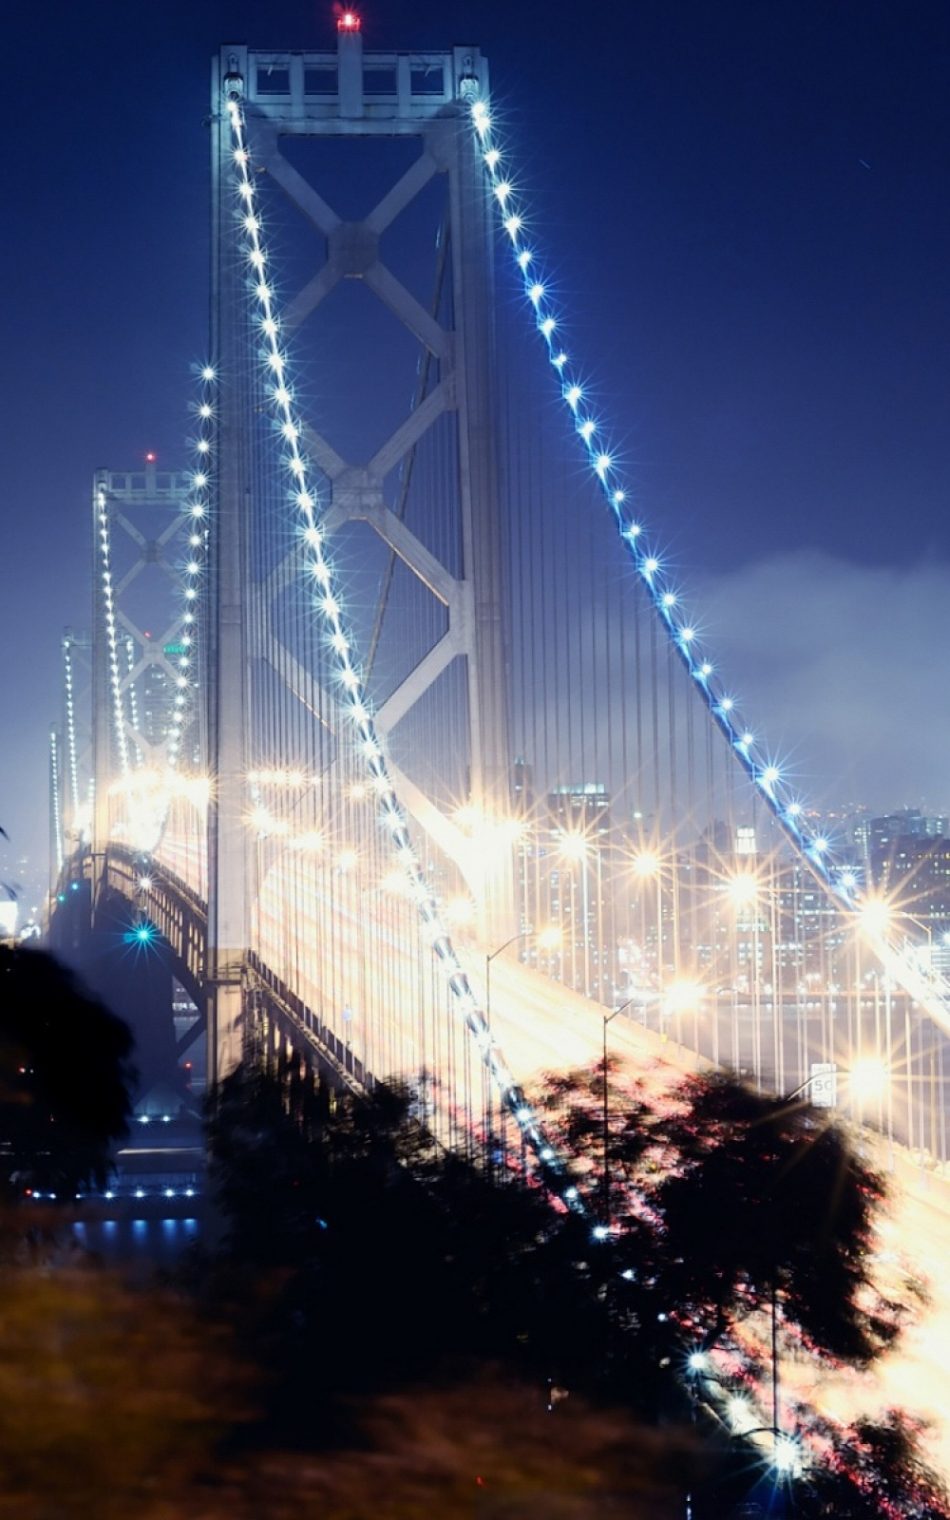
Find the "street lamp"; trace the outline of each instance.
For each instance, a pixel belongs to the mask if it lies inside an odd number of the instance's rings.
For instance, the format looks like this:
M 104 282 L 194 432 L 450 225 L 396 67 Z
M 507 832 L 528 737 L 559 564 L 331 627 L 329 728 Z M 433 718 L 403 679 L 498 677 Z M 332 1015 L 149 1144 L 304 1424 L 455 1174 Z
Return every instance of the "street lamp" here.
M 555 948 L 560 942 L 561 935 L 557 929 L 551 927 L 538 930 L 531 929 L 520 932 L 512 936 L 496 949 L 485 956 L 485 982 L 486 992 L 485 1005 L 486 1023 L 491 1027 L 491 966 L 493 961 L 513 944 L 523 940 L 537 938 L 540 948 Z
M 541 930 L 530 929 L 514 934 L 493 951 L 486 953 L 485 958 L 485 1018 L 489 1031 L 491 1027 L 491 967 L 494 960 L 512 945 L 523 940 L 537 938 L 539 945 L 551 947 L 560 942 L 560 934 L 556 929 L 546 928 Z M 489 1168 L 491 1164 L 492 1103 L 491 1096 L 491 1086 L 489 1083 L 488 1099 Z
M 603 1015 L 602 1071 L 603 1083 L 603 1157 L 602 1180 L 602 1202 L 603 1230 L 606 1235 L 610 1228 L 610 1184 L 609 1161 L 609 1096 L 607 1062 L 607 1032 L 609 1023 L 639 999 L 632 997 L 608 1014 Z

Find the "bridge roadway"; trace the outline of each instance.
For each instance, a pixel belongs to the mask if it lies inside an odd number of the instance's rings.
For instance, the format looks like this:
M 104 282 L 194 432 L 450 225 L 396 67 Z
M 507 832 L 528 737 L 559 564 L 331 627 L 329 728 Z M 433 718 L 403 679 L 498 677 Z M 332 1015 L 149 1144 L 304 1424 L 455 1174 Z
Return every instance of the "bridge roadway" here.
M 801 1397 L 842 1421 L 895 1406 L 913 1411 L 932 1425 L 928 1445 L 940 1470 L 950 1474 L 950 1402 L 946 1398 L 946 1347 L 950 1345 L 950 1284 L 944 1266 L 950 1258 L 950 1182 L 915 1165 L 903 1149 L 863 1130 L 861 1143 L 892 1183 L 892 1198 L 880 1228 L 877 1257 L 882 1277 L 899 1294 L 901 1272 L 924 1281 L 930 1303 L 896 1349 L 872 1374 L 815 1372 L 792 1354 L 782 1360 L 781 1381 L 786 1397 Z M 271 893 L 270 912 L 259 920 L 261 954 L 252 965 L 258 992 L 273 1025 L 302 1055 L 307 1054 L 349 1087 L 358 1088 L 365 1074 L 418 1076 L 422 1054 L 430 1071 L 442 1061 L 442 1101 L 482 1118 L 482 1073 L 473 1069 L 473 1042 L 459 1019 L 453 1021 L 453 1036 L 420 1051 L 416 1030 L 395 1032 L 377 1050 L 390 1064 L 367 1059 L 368 1031 L 333 1029 L 323 1016 L 318 970 L 310 959 L 303 997 L 265 959 L 269 944 L 278 965 L 287 952 L 275 939 L 278 917 L 273 895 L 281 886 L 277 877 L 265 884 L 263 903 Z M 544 1071 L 592 1064 L 601 1058 L 604 1016 L 600 1006 L 520 963 L 513 954 L 492 962 L 490 1023 L 516 1080 L 528 1085 Z M 173 950 L 183 982 L 198 997 L 205 975 L 206 909 L 187 885 L 164 868 L 156 872 L 148 910 Z M 343 911 L 331 918 L 314 896 L 303 920 L 336 975 L 331 1007 L 363 1008 L 362 998 L 373 993 L 366 980 L 367 924 L 364 913 Z M 610 1052 L 632 1076 L 640 1076 L 658 1096 L 673 1080 L 708 1064 L 623 1015 L 610 1025 Z M 388 987 L 398 1008 L 416 1010 L 420 968 L 404 934 L 389 934 L 378 926 L 372 932 L 385 942 Z M 111 847 L 106 863 L 108 886 L 135 902 L 137 875 L 134 855 Z M 486 962 L 476 947 L 462 944 L 459 952 L 476 990 L 484 992 Z

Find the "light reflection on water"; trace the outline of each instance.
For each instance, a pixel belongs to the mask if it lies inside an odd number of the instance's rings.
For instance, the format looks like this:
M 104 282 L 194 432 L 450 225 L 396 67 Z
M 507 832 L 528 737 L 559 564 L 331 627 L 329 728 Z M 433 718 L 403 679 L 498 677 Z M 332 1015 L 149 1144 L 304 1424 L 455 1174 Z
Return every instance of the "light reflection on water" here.
M 136 1265 L 160 1267 L 173 1265 L 199 1237 L 200 1225 L 198 1218 L 122 1218 L 73 1222 L 73 1236 L 81 1248 L 102 1258 L 107 1265 Z

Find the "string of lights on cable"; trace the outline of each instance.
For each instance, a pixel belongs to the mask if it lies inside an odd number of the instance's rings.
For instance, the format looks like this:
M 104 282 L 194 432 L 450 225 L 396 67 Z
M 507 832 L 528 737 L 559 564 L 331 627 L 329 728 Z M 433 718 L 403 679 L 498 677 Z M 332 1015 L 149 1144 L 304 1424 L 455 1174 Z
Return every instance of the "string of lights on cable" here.
M 57 873 L 61 872 L 64 861 L 64 849 L 60 790 L 59 753 L 59 741 L 57 731 L 54 726 L 50 731 L 50 779 L 53 833 L 56 857 Z
M 433 950 L 444 971 L 450 992 L 519 1131 L 569 1209 L 585 1212 L 576 1187 L 564 1184 L 564 1164 L 543 1134 L 536 1112 L 515 1080 L 492 1034 L 450 937 L 434 893 L 425 878 L 411 840 L 406 813 L 400 803 L 366 695 L 320 523 L 312 467 L 301 446 L 302 426 L 296 412 L 287 356 L 281 341 L 281 325 L 272 281 L 248 147 L 246 123 L 238 80 L 231 78 L 227 102 L 239 218 L 248 270 L 254 322 L 259 333 L 266 388 L 276 427 L 283 442 L 283 459 L 289 480 L 289 492 L 306 555 L 306 574 L 313 589 L 313 602 L 335 662 L 340 707 L 353 740 L 363 758 L 377 802 L 379 819 L 403 871 Z
M 123 681 L 119 661 L 119 644 L 112 570 L 109 504 L 107 494 L 102 484 L 96 486 L 96 509 L 103 612 L 106 629 L 114 731 L 122 778 L 129 778 L 130 762 L 123 699 Z
M 70 793 L 72 802 L 74 819 L 78 816 L 80 809 L 78 765 L 78 750 L 76 734 L 75 701 L 75 687 L 72 654 L 73 640 L 71 634 L 66 634 L 63 639 L 64 682 L 65 694 L 67 753 Z
M 931 967 L 923 970 L 890 942 L 879 900 L 862 888 L 854 868 L 836 852 L 825 831 L 810 826 L 802 803 L 779 766 L 743 719 L 737 703 L 702 644 L 695 621 L 686 614 L 680 589 L 673 583 L 635 510 L 617 457 L 608 440 L 605 425 L 590 406 L 580 365 L 562 346 L 562 319 L 541 259 L 530 235 L 523 197 L 517 188 L 486 97 L 470 98 L 471 121 L 488 188 L 522 283 L 526 301 L 558 382 L 561 398 L 641 583 L 675 653 L 745 773 L 786 836 L 817 877 L 872 940 L 874 948 L 887 970 L 945 1026 L 950 1028 L 950 984 Z
M 179 646 L 175 656 L 175 687 L 168 739 L 168 761 L 170 768 L 176 769 L 181 761 L 183 739 L 194 713 L 199 685 L 195 678 L 198 628 L 198 610 L 201 604 L 201 589 L 207 566 L 209 531 L 209 509 L 213 482 L 215 431 L 214 393 L 215 371 L 211 365 L 203 365 L 199 371 L 199 393 L 193 405 L 198 428 L 194 442 L 195 466 L 191 476 L 189 498 L 185 508 L 187 531 L 186 556 L 182 569 L 183 597 Z

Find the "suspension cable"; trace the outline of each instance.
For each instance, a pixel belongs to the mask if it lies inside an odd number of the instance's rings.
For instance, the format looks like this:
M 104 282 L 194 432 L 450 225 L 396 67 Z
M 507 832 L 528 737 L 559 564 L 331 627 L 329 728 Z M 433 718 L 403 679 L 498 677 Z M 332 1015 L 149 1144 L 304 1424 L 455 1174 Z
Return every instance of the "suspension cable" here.
M 491 1033 L 447 929 L 436 897 L 425 877 L 411 840 L 407 815 L 399 800 L 365 692 L 363 676 L 354 652 L 319 518 L 312 463 L 301 447 L 302 426 L 295 409 L 286 354 L 280 339 L 281 325 L 273 289 L 267 277 L 268 260 L 256 190 L 251 174 L 245 115 L 237 79 L 231 78 L 226 101 L 246 258 L 252 273 L 253 314 L 262 340 L 264 361 L 269 378 L 268 394 L 276 425 L 285 445 L 284 458 L 304 548 L 307 579 L 314 585 L 313 603 L 324 628 L 336 669 L 341 708 L 354 741 L 363 758 L 377 802 L 379 818 L 408 880 L 410 891 L 435 954 L 443 968 L 452 997 L 526 1143 L 532 1149 L 551 1184 L 571 1210 L 586 1213 L 576 1186 L 565 1186 L 565 1165 L 543 1134 L 538 1116 L 515 1079 Z
M 862 909 L 876 907 L 874 896 L 862 890 L 856 875 L 836 852 L 824 831 L 808 824 L 803 805 L 777 763 L 749 731 L 736 703 L 701 644 L 697 626 L 684 612 L 680 593 L 667 574 L 658 551 L 648 548 L 642 523 L 633 515 L 617 458 L 608 447 L 603 426 L 589 408 L 580 369 L 561 346 L 561 323 L 537 254 L 527 238 L 525 207 L 505 165 L 488 100 L 474 88 L 467 94 L 476 146 L 484 166 L 487 186 L 497 208 L 500 224 L 509 239 L 526 298 L 559 383 L 560 394 L 585 449 L 588 463 L 616 522 L 620 536 L 669 642 L 733 755 L 798 855 L 843 913 L 859 925 L 883 968 L 946 1030 L 950 1032 L 950 982 L 931 966 L 925 971 L 891 943 L 886 933 L 862 920 Z

